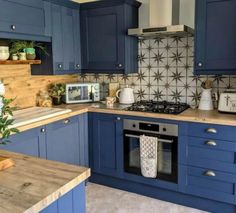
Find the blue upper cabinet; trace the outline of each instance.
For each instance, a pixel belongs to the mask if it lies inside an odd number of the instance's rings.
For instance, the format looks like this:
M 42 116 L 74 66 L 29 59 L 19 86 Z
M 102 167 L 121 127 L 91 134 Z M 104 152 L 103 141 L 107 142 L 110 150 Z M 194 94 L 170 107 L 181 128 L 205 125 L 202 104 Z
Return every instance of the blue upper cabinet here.
M 80 72 L 81 61 L 80 44 L 80 27 L 79 10 L 74 9 L 66 7 L 60 5 L 52 4 L 52 44 L 53 64 L 54 74 L 59 74 L 76 73 Z
M 82 72 L 105 73 L 128 73 L 137 72 L 138 43 L 137 38 L 127 36 L 128 29 L 138 27 L 138 8 L 141 4 L 133 0 L 118 0 L 114 1 L 104 1 L 87 3 L 81 5 L 81 30 L 82 52 Z
M 236 12 L 236 0 L 196 0 L 196 20 L 195 57 L 195 74 L 236 74 Z
M 39 37 L 45 36 L 45 21 L 43 1 L 41 0 L 24 0 L 20 1 L 14 0 L 0 0 L 0 34 L 1 38 L 5 38 L 28 39 L 34 39 L 30 36 L 39 36 L 38 40 L 45 40 Z
M 59 2 L 61 4 L 54 4 L 45 0 L 44 4 L 44 8 L 46 20 L 45 27 L 45 33 L 47 36 L 51 36 L 52 43 L 48 49 L 50 56 L 46 56 L 42 54 L 39 55 L 43 62 L 41 66 L 32 66 L 32 74 L 37 75 L 54 75 L 69 74 L 80 73 L 81 65 L 81 58 L 80 35 L 80 17 L 79 4 L 73 3 L 66 3 L 65 1 Z

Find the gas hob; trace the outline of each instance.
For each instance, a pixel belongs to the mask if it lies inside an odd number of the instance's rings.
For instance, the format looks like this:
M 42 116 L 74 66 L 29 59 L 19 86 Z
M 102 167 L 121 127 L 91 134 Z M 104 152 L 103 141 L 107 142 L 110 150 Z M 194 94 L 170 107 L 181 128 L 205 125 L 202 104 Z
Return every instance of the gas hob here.
M 148 112 L 155 113 L 174 114 L 176 115 L 179 114 L 189 108 L 189 105 L 185 103 L 176 103 L 164 101 L 160 102 L 150 101 L 139 101 L 126 108 L 125 110 L 130 111 Z

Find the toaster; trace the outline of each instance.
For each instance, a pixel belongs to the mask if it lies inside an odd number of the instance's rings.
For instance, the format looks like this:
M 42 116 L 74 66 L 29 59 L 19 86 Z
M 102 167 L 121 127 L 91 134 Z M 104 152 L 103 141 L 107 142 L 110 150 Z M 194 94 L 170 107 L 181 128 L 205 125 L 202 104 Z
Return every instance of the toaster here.
M 220 94 L 218 109 L 219 112 L 236 113 L 236 90 L 228 90 Z

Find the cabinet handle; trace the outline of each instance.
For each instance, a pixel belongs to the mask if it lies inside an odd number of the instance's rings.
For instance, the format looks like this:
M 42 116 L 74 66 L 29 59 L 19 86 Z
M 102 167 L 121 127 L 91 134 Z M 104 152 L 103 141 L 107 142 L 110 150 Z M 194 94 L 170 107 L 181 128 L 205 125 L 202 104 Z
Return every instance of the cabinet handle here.
M 215 177 L 216 175 L 214 171 L 209 171 L 211 170 L 207 171 L 203 174 L 206 176 L 211 177 Z
M 117 120 L 121 120 L 121 118 L 119 117 L 117 117 Z
M 202 67 L 204 65 L 200 62 L 196 65 L 198 65 L 198 67 Z
M 61 69 L 62 68 L 62 64 L 58 64 L 58 68 Z
M 211 133 L 216 134 L 217 132 L 217 130 L 213 128 L 210 128 L 206 129 L 207 134 L 208 133 Z
M 79 69 L 80 67 L 79 63 L 78 65 L 77 63 L 76 68 Z
M 16 26 L 15 25 L 11 25 L 11 29 L 14 31 L 16 28 Z
M 122 68 L 124 66 L 122 64 L 118 64 L 117 66 L 118 68 Z
M 64 124 L 67 124 L 71 121 L 69 119 L 65 119 L 64 122 Z
M 217 143 L 214 141 L 206 141 L 205 144 L 209 146 L 217 146 Z
M 43 134 L 45 132 L 45 128 L 42 128 L 41 131 Z

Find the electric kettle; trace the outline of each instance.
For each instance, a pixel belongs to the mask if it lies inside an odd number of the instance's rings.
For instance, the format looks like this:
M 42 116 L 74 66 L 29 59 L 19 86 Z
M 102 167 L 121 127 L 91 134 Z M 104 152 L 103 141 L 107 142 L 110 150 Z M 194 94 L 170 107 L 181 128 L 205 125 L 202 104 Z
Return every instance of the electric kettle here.
M 135 102 L 134 97 L 134 93 L 133 89 L 128 87 L 128 84 L 125 88 L 121 89 L 116 92 L 116 96 L 119 100 L 119 103 L 122 104 L 133 104 Z

